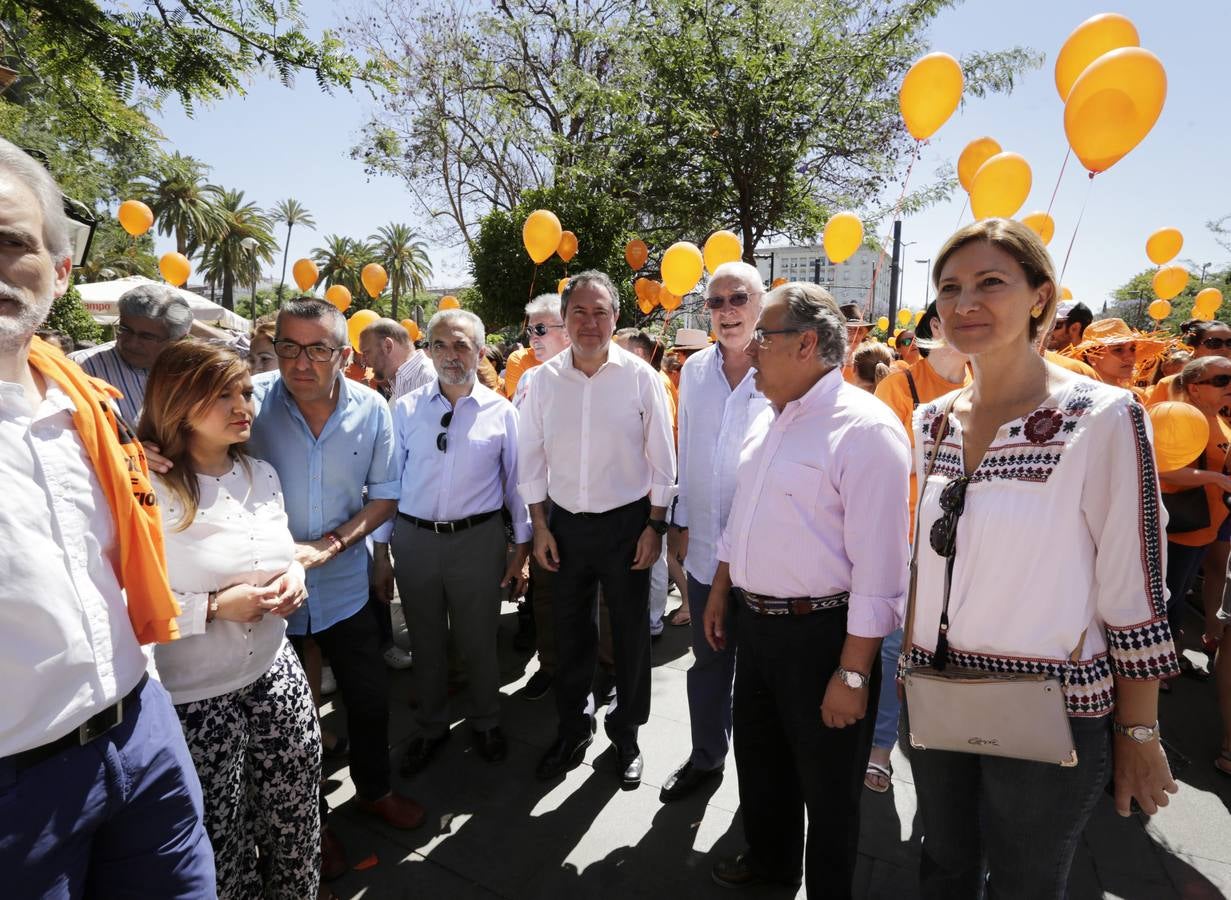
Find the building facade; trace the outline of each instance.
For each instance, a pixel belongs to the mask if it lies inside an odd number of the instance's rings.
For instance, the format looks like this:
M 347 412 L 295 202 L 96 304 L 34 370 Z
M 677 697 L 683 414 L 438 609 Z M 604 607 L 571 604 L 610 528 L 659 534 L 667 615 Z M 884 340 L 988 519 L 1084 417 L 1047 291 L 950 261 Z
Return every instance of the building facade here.
M 826 257 L 822 245 L 814 245 L 761 248 L 755 254 L 757 268 L 766 284 L 783 277 L 788 280 L 818 283 L 829 291 L 840 304 L 857 303 L 873 316 L 887 313 L 890 294 L 890 258 L 888 254 L 880 261 L 880 252 L 866 246 L 860 247 L 852 257 L 840 264 L 835 264 Z

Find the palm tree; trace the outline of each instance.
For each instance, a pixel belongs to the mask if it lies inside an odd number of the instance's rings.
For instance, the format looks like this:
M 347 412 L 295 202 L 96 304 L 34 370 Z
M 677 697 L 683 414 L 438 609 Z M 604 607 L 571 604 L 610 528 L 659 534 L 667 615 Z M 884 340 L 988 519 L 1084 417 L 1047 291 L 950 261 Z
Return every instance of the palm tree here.
M 219 206 L 223 217 L 223 228 L 203 247 L 201 273 L 207 281 L 222 283 L 221 304 L 228 309 L 234 309 L 234 284 L 255 284 L 260 276 L 261 264 L 274 262 L 277 243 L 272 233 L 272 221 L 255 203 L 245 202 L 243 192 L 223 189 L 221 193 Z M 250 250 L 242 242 L 250 237 L 257 244 Z
M 423 241 L 417 240 L 418 236 L 408 225 L 392 223 L 381 228 L 370 238 L 377 261 L 384 267 L 389 277 L 391 292 L 391 318 L 398 320 L 398 302 L 401 292 L 408 286 L 411 291 L 413 305 L 416 291 L 425 290 L 427 279 L 432 277 L 432 266 Z
M 287 230 L 281 276 L 277 292 L 279 301 L 282 299 L 285 281 L 285 275 L 289 250 L 289 244 L 293 227 L 298 224 L 314 230 L 316 226 L 314 219 L 310 212 L 296 200 L 291 198 L 278 202 L 269 215 L 274 222 L 286 224 Z
M 323 283 L 327 285 L 341 284 L 351 292 L 356 308 L 363 308 L 365 294 L 362 287 L 361 274 L 363 267 L 374 259 L 373 248 L 366 243 L 351 238 L 331 234 L 324 237 L 324 246 L 313 249 L 311 254 L 318 267 L 319 273 L 318 284 Z
M 195 159 L 177 152 L 169 156 L 165 156 L 157 163 L 154 174 L 140 186 L 148 198 L 148 203 L 155 217 L 158 233 L 166 235 L 174 235 L 178 253 L 189 255 L 212 239 L 223 226 L 223 212 L 219 207 L 221 189 L 204 181 L 207 166 Z

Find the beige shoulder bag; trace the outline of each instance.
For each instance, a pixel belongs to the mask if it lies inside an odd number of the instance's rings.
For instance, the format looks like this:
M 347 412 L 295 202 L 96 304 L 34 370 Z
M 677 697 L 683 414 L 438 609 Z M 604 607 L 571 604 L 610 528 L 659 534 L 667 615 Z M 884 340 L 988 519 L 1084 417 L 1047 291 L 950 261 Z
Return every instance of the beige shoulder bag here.
M 947 666 L 948 613 L 956 543 L 956 524 L 964 506 L 965 478 L 949 483 L 941 497 L 945 516 L 933 526 L 933 537 L 945 542 L 946 572 L 944 597 L 933 664 L 926 666 L 908 666 L 915 612 L 921 513 L 927 482 L 933 472 L 942 441 L 947 434 L 955 397 L 946 408 L 924 480 L 920 485 L 901 662 L 908 711 L 911 747 L 921 750 L 945 750 L 1044 762 L 1069 767 L 1078 765 L 1060 677 L 1044 674 L 1002 674 Z M 1085 638 L 1084 631 L 1068 661 L 1076 664 Z

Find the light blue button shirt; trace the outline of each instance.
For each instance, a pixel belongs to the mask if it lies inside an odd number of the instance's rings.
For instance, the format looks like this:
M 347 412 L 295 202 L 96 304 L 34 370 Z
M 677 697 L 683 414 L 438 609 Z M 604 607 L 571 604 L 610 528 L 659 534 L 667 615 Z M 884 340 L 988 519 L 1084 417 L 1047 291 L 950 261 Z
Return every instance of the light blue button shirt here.
M 339 375 L 339 400 L 318 437 L 314 435 L 277 371 L 253 377 L 254 398 L 258 408 L 248 447 L 250 453 L 273 464 L 281 482 L 290 529 L 297 542 L 315 541 L 355 516 L 368 500 L 396 500 L 399 495 L 398 472 L 394 462 L 392 421 L 387 403 L 379 393 Z M 367 602 L 369 590 L 369 558 L 363 542 L 358 542 L 323 565 L 307 570 L 308 601 L 288 619 L 288 633 L 295 635 L 321 631 L 355 614 Z

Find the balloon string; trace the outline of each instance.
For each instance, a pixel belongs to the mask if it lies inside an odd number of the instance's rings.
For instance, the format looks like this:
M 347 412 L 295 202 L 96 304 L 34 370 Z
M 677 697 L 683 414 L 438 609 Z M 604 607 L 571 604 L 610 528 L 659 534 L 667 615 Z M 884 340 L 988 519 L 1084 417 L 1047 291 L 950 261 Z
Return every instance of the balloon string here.
M 919 157 L 922 144 L 922 140 L 916 139 L 916 143 L 912 153 L 911 158 L 905 173 L 901 192 L 894 205 L 890 221 L 891 223 L 896 220 L 907 192 L 909 182 L 914 165 Z M 875 301 L 875 286 L 886 254 L 885 247 L 886 242 L 891 239 L 891 235 L 886 241 L 882 241 L 877 261 L 869 288 L 868 303 L 869 311 L 873 310 Z
M 533 299 L 535 282 L 539 265 L 540 264 L 536 263 L 533 271 L 528 298 L 528 302 Z
M 1060 281 L 1063 282 L 1074 244 L 1084 216 L 1092 190 L 1095 173 L 1090 173 L 1089 178 L 1089 187 L 1070 240 L 1061 269 L 1060 277 Z
M 1057 181 L 1052 193 L 1046 213 L 1050 216 L 1062 179 L 1066 167 L 1073 150 L 1070 145 L 1063 162 L 1057 180 Z
M 957 231 L 965 217 L 966 212 L 969 205 L 969 195 L 967 195 L 960 212 L 957 222 L 956 222 L 953 230 Z

